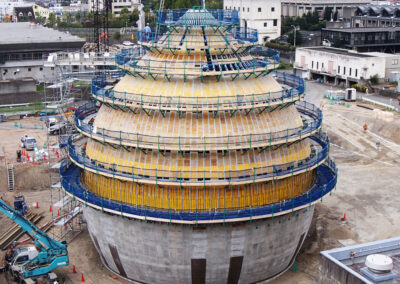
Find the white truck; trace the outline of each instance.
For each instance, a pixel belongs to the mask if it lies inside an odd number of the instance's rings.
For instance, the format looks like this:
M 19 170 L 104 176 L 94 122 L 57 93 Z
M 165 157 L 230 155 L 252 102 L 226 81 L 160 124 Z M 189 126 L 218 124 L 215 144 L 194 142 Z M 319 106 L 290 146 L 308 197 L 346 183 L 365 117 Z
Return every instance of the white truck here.
M 46 121 L 47 133 L 50 134 L 61 134 L 65 132 L 67 125 L 67 121 L 63 120 L 60 120 L 56 118 L 50 118 Z
M 25 136 L 21 137 L 21 147 L 26 149 L 27 150 L 34 150 L 37 146 L 37 142 L 35 138 L 34 137 L 30 137 L 27 135 L 23 135 Z

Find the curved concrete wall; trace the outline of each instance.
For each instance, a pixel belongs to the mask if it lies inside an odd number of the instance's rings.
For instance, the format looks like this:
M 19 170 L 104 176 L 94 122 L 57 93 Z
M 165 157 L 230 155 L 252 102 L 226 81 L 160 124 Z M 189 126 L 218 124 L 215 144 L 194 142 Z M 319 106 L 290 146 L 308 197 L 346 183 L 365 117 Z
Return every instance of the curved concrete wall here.
M 89 207 L 84 209 L 90 235 L 103 261 L 110 269 L 124 277 L 144 283 L 253 283 L 271 278 L 288 268 L 301 247 L 310 225 L 314 210 L 314 206 L 307 208 L 283 216 L 250 222 L 221 225 L 193 226 L 143 222 L 101 212 Z

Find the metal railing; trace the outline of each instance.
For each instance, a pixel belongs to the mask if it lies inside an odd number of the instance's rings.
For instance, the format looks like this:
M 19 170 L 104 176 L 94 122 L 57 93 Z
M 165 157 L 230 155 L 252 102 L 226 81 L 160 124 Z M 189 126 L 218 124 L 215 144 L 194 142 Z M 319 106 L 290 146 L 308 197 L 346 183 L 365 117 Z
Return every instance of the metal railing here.
M 322 121 L 322 112 L 314 105 L 305 101 L 296 104 L 297 110 L 309 119 L 303 127 L 297 127 L 276 132 L 239 135 L 192 137 L 170 136 L 148 135 L 137 132 L 137 133 L 110 130 L 103 128 L 95 127 L 84 120 L 88 117 L 98 111 L 94 103 L 88 103 L 78 108 L 75 112 L 75 123 L 78 129 L 87 136 L 103 143 L 108 143 L 146 149 L 163 150 L 173 150 L 184 151 L 188 150 L 195 151 L 222 150 L 229 150 L 244 149 L 260 147 L 270 147 L 274 145 L 281 144 L 303 139 L 316 132 L 320 129 Z
M 162 222 L 195 224 L 200 223 L 223 223 L 238 220 L 242 221 L 277 216 L 308 207 L 319 200 L 322 200 L 325 195 L 329 193 L 335 188 L 337 180 L 337 169 L 335 163 L 329 159 L 324 163 L 316 168 L 316 181 L 312 187 L 306 192 L 301 195 L 285 200 L 278 202 L 256 207 L 245 207 L 234 210 L 219 209 L 205 210 L 194 208 L 190 211 L 178 211 L 173 208 L 166 210 L 144 206 L 128 205 L 121 200 L 117 202 L 107 198 L 100 197 L 87 189 L 81 184 L 80 177 L 80 169 L 74 165 L 68 167 L 67 163 L 63 162 L 60 169 L 61 179 L 62 186 L 66 192 L 87 205 L 95 208 L 102 212 L 107 212 L 122 216 L 126 216 L 143 220 L 150 220 Z
M 217 76 L 246 74 L 250 73 L 255 74 L 259 72 L 267 72 L 272 69 L 276 69 L 279 65 L 280 61 L 279 51 L 276 55 L 257 58 L 247 59 L 243 58 L 240 60 L 236 57 L 232 57 L 231 61 L 224 59 L 214 59 L 210 61 L 204 60 L 163 60 L 151 57 L 145 58 L 142 56 L 138 56 L 124 55 L 120 54 L 115 57 L 115 62 L 118 67 L 125 71 L 135 75 L 139 74 L 143 76 L 150 76 L 161 75 L 165 77 L 170 77 L 173 75 L 178 75 L 186 77 L 192 77 Z
M 209 31 L 204 32 L 201 30 L 183 30 L 180 34 L 171 32 L 173 31 L 177 32 L 180 28 L 173 30 L 165 27 L 160 29 L 158 32 L 154 31 L 141 30 L 137 32 L 138 43 L 142 44 L 159 46 L 165 48 L 176 48 L 180 49 L 185 48 L 212 48 L 216 46 L 223 46 L 225 47 L 253 43 L 258 43 L 258 35 L 257 30 L 248 28 L 247 29 L 238 27 L 234 27 L 228 31 L 214 30 L 213 32 Z
M 239 16 L 238 11 L 234 10 L 212 9 L 205 9 L 207 10 L 199 9 L 195 10 L 191 9 L 175 9 L 173 10 L 167 10 L 157 11 L 158 19 L 158 24 L 162 25 L 171 26 L 228 26 L 235 25 L 239 24 Z
M 86 170 L 112 177 L 125 180 L 137 181 L 150 184 L 171 184 L 180 185 L 185 184 L 190 186 L 213 185 L 249 184 L 263 181 L 281 179 L 290 176 L 299 174 L 303 172 L 308 171 L 322 163 L 328 157 L 329 147 L 329 138 L 322 133 L 306 138 L 315 144 L 311 156 L 305 159 L 287 163 L 261 167 L 256 167 L 243 170 L 206 171 L 184 170 L 177 171 L 171 170 L 162 170 L 155 168 L 132 167 L 102 162 L 90 158 L 82 154 L 83 147 L 76 149 L 70 138 L 68 145 L 68 150 L 70 158 L 78 165 Z
M 274 72 L 272 76 L 285 85 L 289 86 L 289 88 L 285 88 L 280 91 L 257 94 L 229 96 L 197 97 L 191 97 L 178 95 L 174 96 L 153 95 L 115 91 L 107 86 L 105 77 L 97 77 L 92 82 L 92 95 L 96 100 L 107 103 L 111 106 L 117 105 L 124 108 L 135 108 L 156 110 L 197 111 L 209 111 L 238 110 L 247 110 L 263 108 L 269 108 L 281 104 L 292 103 L 300 99 L 303 94 L 305 89 L 304 80 L 298 76 L 281 72 Z

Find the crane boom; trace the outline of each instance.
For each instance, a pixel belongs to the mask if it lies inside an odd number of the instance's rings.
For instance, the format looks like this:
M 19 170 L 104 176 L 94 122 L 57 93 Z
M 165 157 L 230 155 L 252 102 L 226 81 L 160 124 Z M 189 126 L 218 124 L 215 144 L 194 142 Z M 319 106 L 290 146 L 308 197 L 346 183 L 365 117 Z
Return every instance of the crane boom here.
M 57 267 L 61 266 L 65 266 L 69 264 L 69 260 L 66 242 L 61 242 L 55 241 L 29 221 L 26 219 L 18 212 L 5 203 L 4 201 L 0 199 L 0 212 L 4 213 L 8 217 L 21 227 L 23 231 L 29 235 L 38 249 L 38 254 L 36 257 L 24 264 L 21 276 L 25 278 L 46 274 L 50 272 Z

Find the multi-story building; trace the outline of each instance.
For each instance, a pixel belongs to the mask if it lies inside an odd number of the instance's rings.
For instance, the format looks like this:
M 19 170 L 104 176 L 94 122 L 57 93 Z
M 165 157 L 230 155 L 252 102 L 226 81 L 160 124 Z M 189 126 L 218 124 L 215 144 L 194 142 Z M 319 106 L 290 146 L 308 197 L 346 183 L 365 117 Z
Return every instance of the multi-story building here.
M 370 4 L 372 0 L 282 0 L 282 16 L 299 17 L 309 12 L 313 13 L 315 10 L 321 17 L 326 9 L 329 8 L 334 12 L 338 12 L 339 17 L 341 17 L 343 13 L 344 6 L 363 4 Z
M 4 21 L 9 20 L 7 21 L 12 21 L 12 16 L 14 12 L 14 7 L 19 7 L 26 6 L 29 4 L 21 0 L 0 0 L 0 21 Z
M 257 29 L 259 38 L 259 43 L 262 43 L 280 36 L 281 24 L 281 7 L 280 0 L 271 0 L 267 1 L 263 0 L 224 0 L 224 9 L 230 9 L 239 11 L 240 25 L 241 27 L 246 29 L 248 28 Z
M 353 5 L 351 6 L 347 6 L 343 8 L 343 13 L 342 17 L 339 21 L 331 22 L 327 22 L 327 28 L 360 28 L 383 27 L 400 27 L 400 5 Z
M 126 8 L 130 12 L 131 12 L 136 9 L 139 10 L 141 4 L 141 0 L 112 0 L 111 3 L 111 10 L 114 15 L 120 15 L 122 9 Z M 99 0 L 89 0 L 89 9 L 92 10 L 96 9 L 97 4 L 100 11 L 104 8 L 103 1 Z
M 296 49 L 296 56 L 294 70 L 295 74 L 304 78 L 309 79 L 323 78 L 325 81 L 334 83 L 335 85 L 343 83 L 346 86 L 368 79 L 377 74 L 382 79 L 389 79 L 391 72 L 400 71 L 400 55 L 374 52 L 366 53 L 361 53 L 344 49 L 325 47 L 307 47 Z
M 112 0 L 112 13 L 117 16 L 121 14 L 121 12 L 124 8 L 128 9 L 129 12 L 131 12 L 136 9 L 139 10 L 139 6 L 141 5 L 141 0 Z
M 48 54 L 52 52 L 63 51 L 79 51 L 84 44 L 85 40 L 72 35 L 38 25 L 25 22 L 20 23 L 0 23 L 0 33 L 2 36 L 0 39 L 0 79 L 5 80 L 15 80 L 25 78 L 31 78 L 38 82 L 48 81 L 56 78 L 56 69 L 43 66 L 44 61 Z
M 325 28 L 321 30 L 321 41 L 327 41 L 336 47 L 343 47 L 361 52 L 370 52 L 374 51 L 392 53 L 400 52 L 400 27 L 373 27 L 371 28 Z

